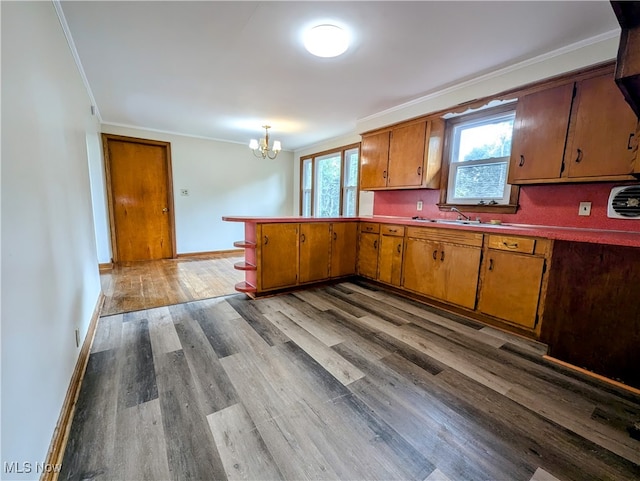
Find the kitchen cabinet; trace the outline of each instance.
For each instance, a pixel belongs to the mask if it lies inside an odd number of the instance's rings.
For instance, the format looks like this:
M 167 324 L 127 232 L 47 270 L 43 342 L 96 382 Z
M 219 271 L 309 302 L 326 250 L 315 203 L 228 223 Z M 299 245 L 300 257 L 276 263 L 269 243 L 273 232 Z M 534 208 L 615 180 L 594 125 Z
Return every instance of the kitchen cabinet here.
M 329 278 L 331 259 L 331 250 L 330 223 L 317 223 L 304 223 L 300 224 L 299 247 L 299 282 L 302 283 L 325 280 Z
M 635 133 L 638 121 L 635 115 L 616 86 L 611 73 L 607 72 L 523 96 L 518 102 L 512 140 L 512 150 L 508 180 L 510 184 L 628 180 L 634 178 L 632 174 L 640 172 L 640 167 L 635 159 Z
M 640 3 L 631 1 L 610 1 L 622 30 L 619 44 L 615 75 L 616 81 L 625 98 L 636 114 L 640 117 Z
M 331 224 L 331 258 L 330 277 L 335 278 L 356 274 L 356 260 L 357 232 L 358 222 L 338 222 Z
M 549 241 L 542 239 L 527 238 L 511 236 L 489 235 L 487 242 L 487 249 L 483 264 L 478 304 L 478 310 L 482 313 L 533 330 L 536 326 L 546 264 L 546 254 L 548 250 Z
M 361 147 L 361 169 L 360 186 L 361 190 L 371 190 L 409 188 L 438 188 L 444 132 L 444 121 L 440 119 L 426 120 L 422 119 L 401 124 L 383 131 L 363 135 Z
M 380 229 L 380 244 L 378 264 L 378 280 L 382 282 L 396 286 L 400 286 L 401 282 L 402 263 L 404 246 L 404 235 L 405 227 L 398 225 L 382 225 Z
M 361 223 L 358 246 L 358 275 L 372 279 L 377 279 L 378 263 L 378 255 L 379 239 L 380 225 L 375 223 Z
M 402 286 L 407 289 L 440 300 L 474 310 L 482 250 L 483 235 L 479 233 L 435 229 L 413 228 L 408 228 L 404 261 Z
M 258 252 L 258 270 L 260 274 L 258 291 L 288 287 L 296 285 L 297 281 L 299 259 L 298 258 L 298 223 L 275 223 L 273 224 L 261 224 L 257 226 Z

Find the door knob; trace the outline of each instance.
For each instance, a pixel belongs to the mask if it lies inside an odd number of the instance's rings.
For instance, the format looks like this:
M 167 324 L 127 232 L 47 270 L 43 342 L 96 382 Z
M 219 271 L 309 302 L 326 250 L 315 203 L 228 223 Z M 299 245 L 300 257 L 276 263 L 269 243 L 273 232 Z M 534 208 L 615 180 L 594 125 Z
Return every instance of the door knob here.
M 167 209 L 166 207 L 162 209 L 163 214 L 164 213 L 168 212 L 168 207 Z

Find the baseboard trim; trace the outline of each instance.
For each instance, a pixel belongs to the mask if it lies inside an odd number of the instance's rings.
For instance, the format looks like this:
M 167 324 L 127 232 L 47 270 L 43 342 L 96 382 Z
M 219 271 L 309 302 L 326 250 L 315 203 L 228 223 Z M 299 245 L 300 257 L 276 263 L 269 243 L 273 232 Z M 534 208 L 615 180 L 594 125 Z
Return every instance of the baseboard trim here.
M 607 377 L 587 370 L 545 354 L 544 359 L 589 377 L 596 379 L 601 382 L 609 384 L 618 388 L 640 396 L 640 389 L 633 387 Z
M 60 465 L 62 462 L 80 389 L 86 369 L 91 348 L 95 334 L 97 323 L 105 301 L 105 295 L 101 292 L 97 302 L 79 355 L 76 364 L 53 436 L 46 459 L 45 463 L 51 466 Z M 50 472 L 44 472 L 39 481 L 57 481 L 59 474 L 55 469 Z
M 230 250 L 223 250 L 215 251 L 201 252 L 185 253 L 177 254 L 177 258 L 221 258 L 241 256 L 244 254 L 244 249 L 232 249 Z
M 99 266 L 99 272 L 102 273 L 109 271 L 113 269 L 113 263 L 111 262 L 107 263 L 99 263 L 98 268 Z

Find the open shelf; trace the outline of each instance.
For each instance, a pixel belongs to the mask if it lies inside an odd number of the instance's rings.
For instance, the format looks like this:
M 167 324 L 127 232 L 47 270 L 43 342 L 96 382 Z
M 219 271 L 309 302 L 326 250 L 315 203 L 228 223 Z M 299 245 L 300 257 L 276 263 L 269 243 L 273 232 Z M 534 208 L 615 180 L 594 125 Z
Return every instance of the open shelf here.
M 242 261 L 234 263 L 234 269 L 242 271 L 256 271 L 257 269 L 256 265 L 250 263 L 245 261 Z
M 235 285 L 235 290 L 239 292 L 246 293 L 255 293 L 257 290 L 255 286 L 245 281 L 243 281 L 236 284 Z
M 256 244 L 255 243 L 250 241 L 243 240 L 241 241 L 236 241 L 232 244 L 236 247 L 241 248 L 255 248 Z

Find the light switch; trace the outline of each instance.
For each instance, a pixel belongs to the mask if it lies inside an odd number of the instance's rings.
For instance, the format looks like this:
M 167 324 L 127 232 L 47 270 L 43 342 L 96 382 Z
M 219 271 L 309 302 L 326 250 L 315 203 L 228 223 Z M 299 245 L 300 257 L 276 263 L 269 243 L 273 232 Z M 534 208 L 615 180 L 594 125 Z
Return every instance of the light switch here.
M 417 211 L 422 211 L 423 207 L 423 201 L 419 200 L 421 201 L 417 201 L 417 207 L 416 205 Z

